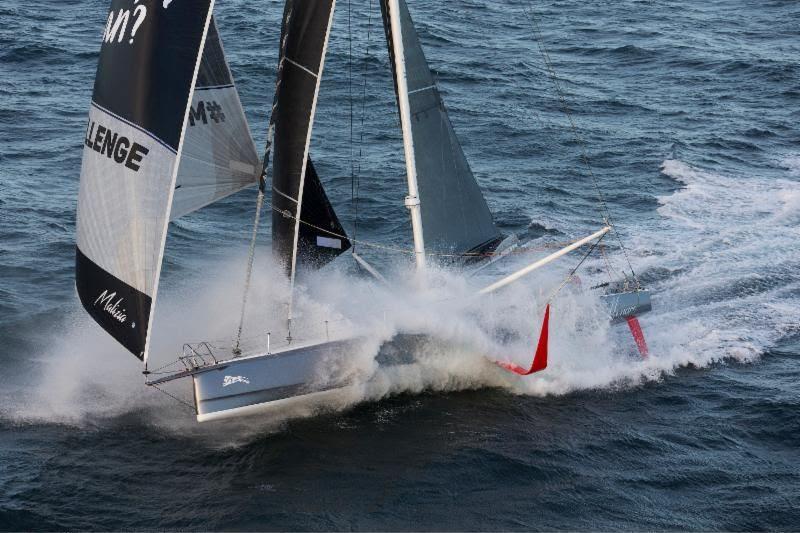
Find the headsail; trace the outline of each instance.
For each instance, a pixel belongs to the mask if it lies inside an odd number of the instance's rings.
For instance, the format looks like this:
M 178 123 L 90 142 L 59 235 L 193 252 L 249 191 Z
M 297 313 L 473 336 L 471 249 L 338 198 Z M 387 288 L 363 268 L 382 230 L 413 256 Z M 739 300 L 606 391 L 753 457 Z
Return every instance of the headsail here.
M 405 1 L 380 0 L 386 35 L 397 88 L 393 39 L 399 37 L 392 34 L 390 12 L 392 3 L 399 6 L 399 18 L 411 120 L 411 128 L 425 246 L 428 251 L 463 253 L 485 250 L 499 241 L 501 236 L 493 221 L 492 216 L 471 170 L 451 124 L 434 79 L 429 68 Z
M 298 230 L 297 260 L 299 264 L 318 268 L 331 261 L 350 248 L 351 244 L 332 206 L 329 201 L 310 158 L 307 162 L 307 166 L 302 205 L 302 222 Z
M 77 221 L 76 285 L 81 302 L 88 312 L 108 333 L 139 358 L 146 359 L 152 308 L 156 295 L 178 163 L 183 145 L 184 127 L 199 65 L 200 53 L 210 21 L 214 0 L 163 2 L 159 0 L 113 0 L 102 44 L 86 134 L 80 184 Z
M 224 52 L 213 16 L 206 40 L 187 124 L 184 145 L 175 190 L 171 215 L 171 221 L 223 198 L 257 182 L 260 165 L 259 159 Z
M 284 263 L 293 281 L 298 266 L 304 264 L 321 266 L 349 248 L 350 244 L 329 202 L 309 157 L 311 134 L 328 39 L 333 19 L 335 0 L 322 0 L 311 2 L 287 0 L 282 27 L 280 59 L 275 104 L 272 116 L 274 131 L 272 242 L 275 256 Z

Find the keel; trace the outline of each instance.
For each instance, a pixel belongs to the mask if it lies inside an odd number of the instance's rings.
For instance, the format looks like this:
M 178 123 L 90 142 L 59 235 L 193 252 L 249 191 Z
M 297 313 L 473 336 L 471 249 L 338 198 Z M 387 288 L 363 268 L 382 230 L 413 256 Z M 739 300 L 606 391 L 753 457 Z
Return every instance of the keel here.
M 639 352 L 643 358 L 647 358 L 649 354 L 649 350 L 645 340 L 644 335 L 637 317 L 635 316 L 627 316 L 626 320 Z

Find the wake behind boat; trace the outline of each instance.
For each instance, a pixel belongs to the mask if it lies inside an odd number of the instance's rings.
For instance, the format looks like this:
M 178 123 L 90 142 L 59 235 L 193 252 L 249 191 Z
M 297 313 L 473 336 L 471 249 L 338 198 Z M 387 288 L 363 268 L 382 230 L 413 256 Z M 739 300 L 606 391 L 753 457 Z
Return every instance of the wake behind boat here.
M 385 283 L 385 277 L 354 248 L 376 244 L 350 239 L 331 204 L 310 156 L 312 132 L 336 0 L 309 2 L 286 0 L 281 30 L 278 72 L 264 157 L 258 157 L 212 13 L 214 1 L 171 2 L 113 0 L 104 35 L 85 141 L 78 210 L 76 284 L 82 304 L 98 324 L 144 363 L 149 386 L 185 378 L 193 379 L 194 405 L 199 421 L 249 413 L 264 405 L 339 389 L 370 378 L 348 370 L 348 362 L 364 341 L 358 334 L 308 337 L 294 323 L 294 290 L 301 272 L 321 268 L 346 252 L 366 273 Z M 382 0 L 380 4 L 391 64 L 403 142 L 408 187 L 404 202 L 411 217 L 414 259 L 422 291 L 429 260 L 470 274 L 522 250 L 515 237 L 500 233 L 454 131 L 404 0 Z M 160 377 L 147 370 L 153 315 L 169 222 L 255 184 L 259 188 L 238 331 L 228 346 L 205 343 L 186 345 L 178 362 L 183 368 Z M 272 218 L 272 254 L 284 267 L 290 285 L 285 332 L 267 334 L 266 343 L 246 351 L 242 336 L 257 233 L 269 186 Z M 531 368 L 495 361 L 515 374 L 528 375 L 546 369 L 550 303 L 613 227 L 600 194 L 603 228 L 477 290 L 476 299 L 503 289 L 584 245 L 591 248 L 548 300 Z M 612 320 L 627 320 L 642 355 L 648 351 L 636 316 L 650 309 L 649 293 L 641 287 L 632 270 L 621 284 L 609 284 L 605 296 Z M 387 365 L 404 363 L 402 359 L 380 361 Z

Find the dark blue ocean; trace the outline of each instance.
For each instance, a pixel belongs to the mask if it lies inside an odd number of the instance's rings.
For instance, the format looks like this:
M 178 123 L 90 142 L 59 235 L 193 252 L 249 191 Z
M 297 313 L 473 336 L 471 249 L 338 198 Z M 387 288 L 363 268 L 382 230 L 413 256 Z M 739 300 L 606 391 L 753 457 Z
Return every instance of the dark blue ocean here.
M 416 367 L 381 377 L 357 397 L 321 408 L 301 407 L 232 422 L 197 424 L 187 408 L 143 385 L 140 365 L 83 314 L 74 289 L 75 217 L 83 138 L 108 1 L 95 0 L 2 1 L 0 11 L 0 530 L 799 530 L 800 519 L 800 4 L 794 0 L 555 1 L 407 0 L 459 138 L 500 228 L 535 248 L 588 235 L 600 227 L 596 195 L 532 31 L 531 6 L 589 159 L 637 275 L 653 292 L 654 311 L 641 319 L 652 355 L 639 359 L 624 326 L 609 326 L 594 295 L 570 286 L 553 303 L 549 368 L 520 380 L 472 354 L 494 348 L 444 300 L 471 285 L 454 272 L 436 273 L 437 298 L 409 303 L 403 296 L 352 278 L 346 266 L 334 266 L 301 286 L 300 306 L 312 320 L 384 311 L 375 338 L 383 341 L 403 327 L 451 339 L 457 347 L 430 347 Z M 358 239 L 397 248 L 409 248 L 402 149 L 378 0 L 338 0 L 312 144 L 314 162 L 347 231 L 354 230 L 353 173 L 359 176 Z M 155 328 L 154 363 L 173 361 L 185 341 L 234 333 L 256 194 L 250 189 L 178 221 L 170 229 Z M 274 84 L 282 4 L 277 1 L 217 0 L 218 26 L 257 145 L 263 146 Z M 513 332 L 506 356 L 522 362 L 536 341 L 543 301 L 579 258 L 580 253 L 491 300 L 492 318 Z M 286 281 L 268 264 L 269 220 L 260 232 L 249 332 L 280 321 Z M 363 256 L 400 277 L 410 264 L 408 255 L 362 245 Z M 597 255 L 580 271 L 584 287 L 605 279 Z M 626 262 L 615 239 L 608 239 L 607 252 L 618 276 Z M 179 386 L 170 392 L 189 399 L 192 392 Z M 514 258 L 523 265 L 538 255 Z

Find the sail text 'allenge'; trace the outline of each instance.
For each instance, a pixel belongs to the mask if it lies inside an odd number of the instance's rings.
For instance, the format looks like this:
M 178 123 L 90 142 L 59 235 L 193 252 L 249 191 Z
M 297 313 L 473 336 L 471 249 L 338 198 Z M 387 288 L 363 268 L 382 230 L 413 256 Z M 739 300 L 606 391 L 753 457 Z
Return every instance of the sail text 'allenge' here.
M 140 170 L 142 162 L 149 152 L 149 149 L 121 134 L 114 132 L 109 128 L 90 120 L 87 129 L 85 139 L 85 145 L 96 152 L 107 157 L 135 172 Z

